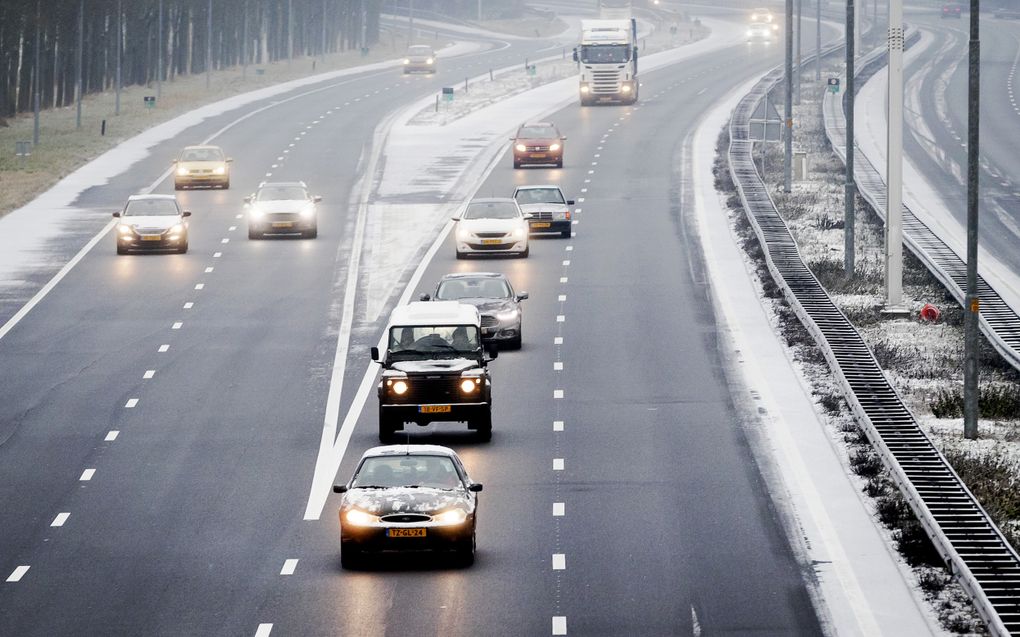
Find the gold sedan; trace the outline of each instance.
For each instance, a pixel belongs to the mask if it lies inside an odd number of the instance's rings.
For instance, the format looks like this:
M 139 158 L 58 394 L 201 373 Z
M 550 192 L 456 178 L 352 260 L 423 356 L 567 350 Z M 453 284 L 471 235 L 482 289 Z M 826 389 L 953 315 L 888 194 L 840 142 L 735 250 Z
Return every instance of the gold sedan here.
M 175 189 L 180 190 L 187 187 L 204 186 L 217 187 L 225 189 L 229 188 L 230 180 L 230 172 L 229 165 L 233 160 L 227 157 L 219 146 L 189 146 L 183 149 L 175 161 L 174 178 Z

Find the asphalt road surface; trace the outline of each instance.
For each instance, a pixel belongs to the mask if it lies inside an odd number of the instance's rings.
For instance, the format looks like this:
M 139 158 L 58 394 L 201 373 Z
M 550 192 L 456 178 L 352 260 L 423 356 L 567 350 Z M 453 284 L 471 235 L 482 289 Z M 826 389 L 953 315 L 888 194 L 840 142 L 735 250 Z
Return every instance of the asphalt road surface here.
M 480 191 L 509 194 L 515 184 L 555 182 L 579 202 L 573 239 L 535 239 L 529 259 L 455 261 L 452 240 L 441 246 L 420 280 L 422 292 L 448 271 L 493 270 L 507 273 L 517 289 L 526 291 L 523 350 L 503 353 L 494 363 L 494 441 L 480 445 L 458 425 L 442 424 L 411 432 L 410 441 L 447 444 L 458 450 L 475 480 L 483 482 L 476 565 L 455 570 L 432 560 L 389 560 L 360 573 L 339 570 L 336 500 L 331 498 L 319 520 L 304 520 L 329 387 L 355 212 L 348 204 L 373 127 L 396 106 L 436 91 L 445 78 L 402 77 L 397 70 L 367 74 L 264 110 L 217 138 L 235 159 L 231 190 L 180 192 L 181 203 L 193 211 L 189 254 L 118 257 L 108 236 L 0 344 L 0 573 L 21 575 L 0 587 L 0 633 L 15 635 L 102 634 L 267 634 L 304 635 L 541 635 L 566 629 L 573 635 L 816 634 L 821 631 L 802 570 L 790 547 L 729 394 L 696 239 L 689 234 L 685 141 L 702 114 L 733 87 L 778 62 L 779 47 L 739 46 L 645 75 L 638 107 L 565 108 L 552 117 L 568 137 L 565 168 L 514 170 L 505 156 Z M 239 200 L 271 172 L 273 179 L 303 179 L 322 199 L 319 239 L 247 241 Z M 85 192 L 79 204 L 108 212 L 159 176 L 178 147 L 220 129 L 235 113 L 199 126 L 111 183 Z M 341 414 L 346 412 L 383 323 L 356 318 Z M 518 43 L 447 63 L 450 78 L 536 53 L 549 42 Z M 337 481 L 347 480 L 361 451 L 377 443 L 374 396 L 360 415 Z

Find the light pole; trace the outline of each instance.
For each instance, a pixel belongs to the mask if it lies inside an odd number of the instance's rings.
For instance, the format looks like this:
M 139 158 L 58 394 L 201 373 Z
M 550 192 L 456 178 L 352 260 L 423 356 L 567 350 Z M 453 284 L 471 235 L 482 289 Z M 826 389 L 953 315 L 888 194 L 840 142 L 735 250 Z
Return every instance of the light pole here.
M 84 0 L 80 0 L 79 5 L 76 62 L 76 78 L 75 89 L 76 111 L 76 129 L 80 129 L 82 124 L 83 59 L 83 42 Z
M 785 152 L 784 171 L 784 192 L 790 193 L 792 189 L 792 131 L 793 121 L 792 117 L 793 71 L 793 0 L 786 0 L 785 34 L 785 129 L 784 148 Z
M 39 1 L 37 0 L 34 61 L 33 111 L 34 115 L 33 134 L 33 147 L 38 146 L 40 138 L 40 87 L 41 83 L 40 64 L 40 57 L 41 35 L 40 30 L 41 14 Z
M 207 40 L 206 63 L 206 86 L 207 90 L 211 88 L 212 52 L 212 0 L 208 0 L 207 5 Z
M 477 21 L 480 22 L 482 21 L 482 0 L 478 0 L 477 5 Z
M 157 89 L 157 100 L 161 99 L 161 84 L 163 69 L 163 49 L 164 45 L 163 34 L 163 0 L 159 0 L 158 7 L 158 28 L 157 51 L 157 71 L 156 75 Z
M 855 9 L 854 0 L 847 0 L 845 32 L 846 102 L 846 161 L 844 221 L 844 271 L 847 276 L 852 276 L 855 269 L 855 209 L 856 189 L 854 171 L 855 143 L 854 115 L 855 101 L 855 77 L 854 19 Z
M 888 95 L 887 168 L 886 175 L 887 191 L 885 258 L 885 277 L 886 301 L 884 312 L 890 315 L 900 315 L 905 312 L 902 299 L 903 242 L 902 237 L 902 138 L 903 116 L 903 43 L 902 0 L 889 0 L 888 50 Z
M 118 0 L 117 5 L 117 10 L 118 14 L 117 19 L 116 75 L 115 108 L 115 115 L 120 115 L 120 102 L 122 86 L 122 54 L 123 20 L 122 1 Z
M 816 45 L 815 66 L 816 70 L 815 77 L 816 81 L 821 81 L 821 0 L 816 0 Z
M 287 55 L 288 59 L 288 65 L 290 65 L 293 57 L 293 17 L 292 0 L 288 0 L 287 16 L 288 30 L 288 51 Z
M 970 22 L 968 92 L 968 146 L 967 229 L 967 258 L 965 314 L 964 407 L 964 434 L 967 439 L 978 438 L 979 396 L 979 378 L 978 359 L 979 337 L 979 301 L 977 285 L 978 247 L 978 230 L 979 212 L 978 208 L 979 162 L 980 61 L 979 17 L 979 0 L 970 0 Z
M 409 0 L 409 21 L 408 46 L 412 44 L 414 40 L 414 0 Z
M 796 84 L 795 93 L 796 104 L 800 105 L 801 99 L 801 84 L 802 62 L 802 8 L 803 0 L 796 0 L 796 59 L 796 69 L 795 80 Z
M 242 79 L 246 79 L 246 75 L 248 60 L 248 48 L 249 44 L 248 31 L 248 0 L 243 0 L 243 7 L 242 46 Z

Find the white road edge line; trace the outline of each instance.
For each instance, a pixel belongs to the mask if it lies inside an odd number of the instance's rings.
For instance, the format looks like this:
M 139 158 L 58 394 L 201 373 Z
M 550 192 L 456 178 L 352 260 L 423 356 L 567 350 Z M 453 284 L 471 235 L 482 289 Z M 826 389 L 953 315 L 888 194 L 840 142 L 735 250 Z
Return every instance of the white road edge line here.
M 255 637 L 269 637 L 271 633 L 273 627 L 273 623 L 260 623 L 255 633 Z

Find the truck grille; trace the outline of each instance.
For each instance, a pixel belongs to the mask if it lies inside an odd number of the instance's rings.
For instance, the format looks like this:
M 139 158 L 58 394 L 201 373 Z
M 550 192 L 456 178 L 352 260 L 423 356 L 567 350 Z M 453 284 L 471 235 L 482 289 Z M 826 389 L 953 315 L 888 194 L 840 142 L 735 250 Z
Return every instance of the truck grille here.
M 621 88 L 621 73 L 617 70 L 594 70 L 592 73 L 592 92 L 596 94 L 615 94 L 620 92 Z
M 430 378 L 426 376 L 412 376 L 407 379 L 409 389 L 404 395 L 398 396 L 392 392 L 388 392 L 388 402 L 398 404 L 424 404 L 468 402 L 458 387 L 462 378 L 458 376 L 444 376 L 436 378 Z M 477 400 L 477 392 L 471 396 L 471 401 Z

